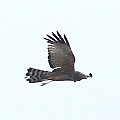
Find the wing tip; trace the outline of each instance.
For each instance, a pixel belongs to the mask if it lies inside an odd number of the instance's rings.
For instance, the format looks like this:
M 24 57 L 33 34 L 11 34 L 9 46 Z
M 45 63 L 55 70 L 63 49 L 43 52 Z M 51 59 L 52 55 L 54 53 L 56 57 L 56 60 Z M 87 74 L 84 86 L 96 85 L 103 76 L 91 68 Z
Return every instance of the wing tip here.
M 42 38 L 48 41 L 46 42 L 53 44 L 51 43 L 56 43 L 57 42 L 61 44 L 66 44 L 69 48 L 70 46 L 70 45 L 67 38 L 65 34 L 64 34 L 63 38 L 61 35 L 58 30 L 56 30 L 57 36 L 53 31 L 52 33 L 53 37 L 49 36 L 51 35 L 46 34 L 46 36 L 49 38 Z

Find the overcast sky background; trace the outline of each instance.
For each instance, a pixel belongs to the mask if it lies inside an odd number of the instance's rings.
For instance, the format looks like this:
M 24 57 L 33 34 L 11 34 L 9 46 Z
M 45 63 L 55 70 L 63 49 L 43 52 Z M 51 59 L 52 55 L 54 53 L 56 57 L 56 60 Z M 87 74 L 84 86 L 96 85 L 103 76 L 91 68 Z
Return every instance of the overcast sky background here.
M 120 119 L 120 1 L 118 0 L 48 0 L 1 0 L 0 3 L 0 74 L 0 119 L 3 120 L 71 120 L 116 120 Z M 47 34 L 51 35 L 51 31 L 56 32 L 57 29 L 62 35 L 65 33 L 69 41 L 76 58 L 75 69 L 87 74 L 92 73 L 94 77 L 78 82 L 53 82 L 43 87 L 40 86 L 40 83 L 30 84 L 24 79 L 27 67 L 32 67 L 50 71 L 52 70 L 49 66 L 47 58 L 47 43 L 43 38 Z

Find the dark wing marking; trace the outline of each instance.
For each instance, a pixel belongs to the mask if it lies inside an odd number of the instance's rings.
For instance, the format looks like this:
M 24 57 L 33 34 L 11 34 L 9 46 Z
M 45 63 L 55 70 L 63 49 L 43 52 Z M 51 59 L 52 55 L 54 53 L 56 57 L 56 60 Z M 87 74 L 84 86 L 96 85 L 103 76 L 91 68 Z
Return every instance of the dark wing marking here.
M 57 37 L 52 31 L 52 35 L 59 41 L 60 41 L 59 37 Z
M 65 44 L 65 41 L 64 40 L 58 31 L 57 32 L 58 37 L 59 36 L 61 43 Z
M 64 33 L 64 38 L 68 46 L 70 47 L 70 45 L 65 34 Z
M 54 41 L 56 41 L 54 38 L 48 35 L 47 36 Z

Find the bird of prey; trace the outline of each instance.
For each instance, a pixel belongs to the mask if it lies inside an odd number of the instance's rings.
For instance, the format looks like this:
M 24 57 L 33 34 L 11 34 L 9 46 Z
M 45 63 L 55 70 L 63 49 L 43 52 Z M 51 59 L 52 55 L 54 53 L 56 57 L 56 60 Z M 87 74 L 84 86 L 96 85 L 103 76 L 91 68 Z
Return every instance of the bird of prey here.
M 52 37 L 49 35 L 46 36 L 48 37 L 43 39 L 47 40 L 48 46 L 48 62 L 51 68 L 53 69 L 52 72 L 48 71 L 41 70 L 33 68 L 28 68 L 27 71 L 25 79 L 31 83 L 42 82 L 42 84 L 41 86 L 45 85 L 53 81 L 75 81 L 73 82 L 79 81 L 83 79 L 87 79 L 88 77 L 92 77 L 92 76 L 91 72 L 89 75 L 84 74 L 81 72 L 75 71 L 74 65 L 75 61 L 75 57 L 72 51 L 69 43 L 67 38 L 65 34 L 64 34 L 63 38 L 57 30 L 57 34 L 56 34 L 52 32 Z

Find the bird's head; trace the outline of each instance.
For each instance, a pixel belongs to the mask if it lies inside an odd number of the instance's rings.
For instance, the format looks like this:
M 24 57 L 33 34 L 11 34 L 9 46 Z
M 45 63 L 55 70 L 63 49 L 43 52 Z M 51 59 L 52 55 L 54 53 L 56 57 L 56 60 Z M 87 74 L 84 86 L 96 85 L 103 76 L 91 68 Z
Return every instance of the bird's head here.
M 80 72 L 79 74 L 81 79 L 87 79 L 89 77 L 93 77 L 93 76 L 90 72 L 89 75 L 84 74 Z

